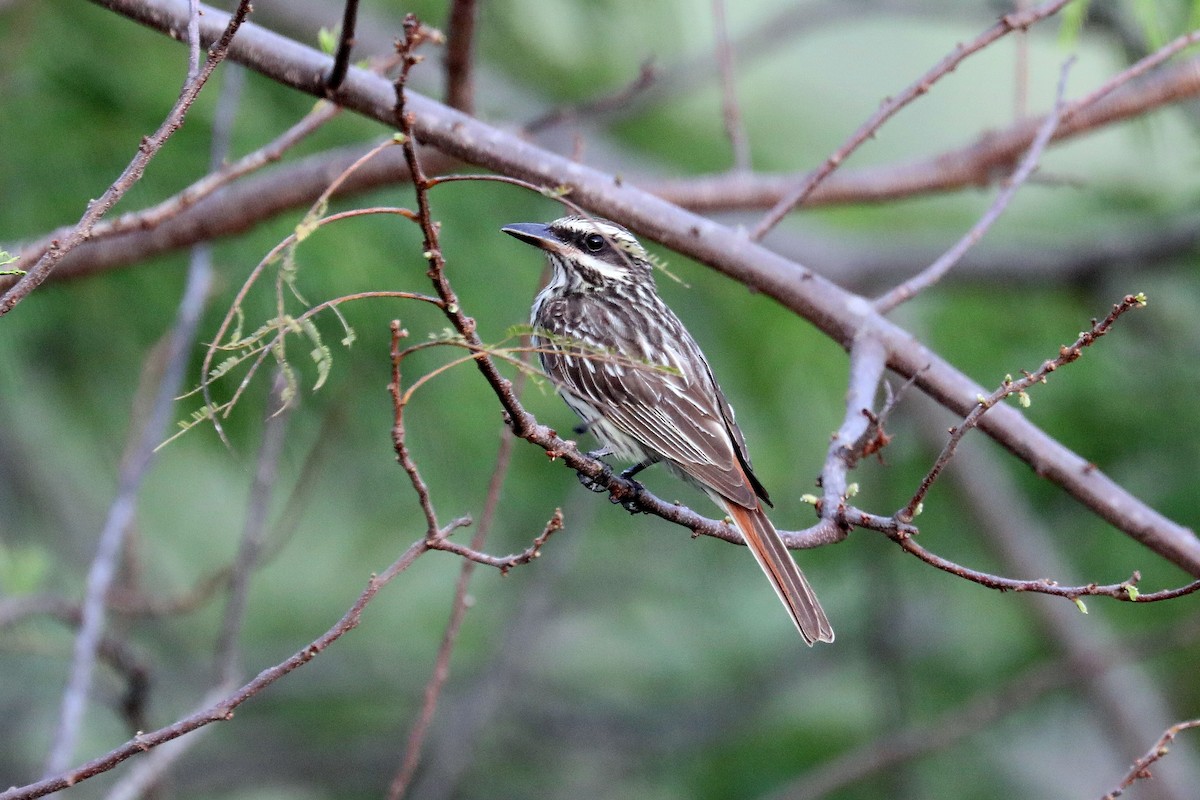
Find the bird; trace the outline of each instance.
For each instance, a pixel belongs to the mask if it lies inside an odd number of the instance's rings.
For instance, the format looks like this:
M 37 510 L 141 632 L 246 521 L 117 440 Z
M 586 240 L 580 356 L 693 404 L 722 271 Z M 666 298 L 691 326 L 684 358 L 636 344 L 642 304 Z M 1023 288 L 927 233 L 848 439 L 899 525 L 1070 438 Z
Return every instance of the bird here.
M 532 309 L 533 344 L 544 371 L 568 406 L 583 420 L 577 431 L 592 433 L 603 446 L 590 454 L 634 463 L 620 475 L 630 479 L 644 468 L 659 462 L 706 493 L 732 521 L 781 600 L 806 644 L 834 641 L 834 632 L 807 579 L 797 566 L 763 507 L 771 505 L 768 493 L 752 469 L 743 434 L 704 354 L 682 323 L 658 295 L 650 254 L 624 226 L 603 219 L 572 214 L 548 223 L 514 223 L 500 230 L 545 252 L 552 274 L 535 299 Z

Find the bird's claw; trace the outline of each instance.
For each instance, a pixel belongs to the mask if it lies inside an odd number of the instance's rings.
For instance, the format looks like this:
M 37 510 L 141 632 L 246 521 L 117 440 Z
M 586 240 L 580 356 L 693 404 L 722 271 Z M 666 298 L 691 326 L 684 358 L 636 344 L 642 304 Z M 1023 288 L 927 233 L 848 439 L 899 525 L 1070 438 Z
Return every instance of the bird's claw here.
M 603 479 L 607 477 L 611 477 L 611 472 L 607 469 L 603 472 L 596 479 L 581 472 L 577 473 L 578 480 L 585 488 L 592 492 L 601 493 L 608 491 L 607 487 L 603 484 Z
M 626 476 L 624 472 L 620 475 L 633 486 L 633 491 L 624 497 L 610 496 L 610 501 L 614 504 L 619 504 L 627 511 L 631 514 L 637 514 L 644 513 L 638 501 L 641 494 L 644 489 L 643 484 Z

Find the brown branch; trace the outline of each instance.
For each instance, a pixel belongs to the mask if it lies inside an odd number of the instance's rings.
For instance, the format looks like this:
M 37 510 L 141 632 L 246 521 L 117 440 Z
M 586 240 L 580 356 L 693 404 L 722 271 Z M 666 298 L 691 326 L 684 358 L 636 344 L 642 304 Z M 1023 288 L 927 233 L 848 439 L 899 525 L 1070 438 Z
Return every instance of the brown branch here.
M 939 282 L 985 234 L 1004 212 L 1019 189 L 1034 172 L 1046 147 L 1062 119 L 1067 75 L 1075 58 L 1070 58 L 1062 65 L 1054 108 L 1046 117 L 1029 149 L 1015 172 L 1006 180 L 1003 188 L 987 211 L 954 246 L 924 270 L 889 291 L 874 301 L 877 312 L 885 314 Z
M 65 257 L 50 279 L 74 278 L 125 265 L 202 240 L 239 233 L 288 209 L 310 204 L 334 178 L 369 149 L 352 145 L 303 159 L 293 165 L 214 191 L 211 197 L 199 200 L 190 195 L 211 179 L 206 177 L 182 193 L 146 211 L 128 213 L 109 225 L 98 223 L 91 237 Z M 1026 120 L 1004 131 L 989 133 L 971 145 L 908 164 L 840 170 L 822 182 L 806 201 L 806 207 L 884 201 L 986 185 L 1007 172 L 1032 143 L 1041 120 Z M 702 212 L 762 209 L 776 203 L 798 178 L 792 175 L 724 174 L 682 179 L 649 178 L 638 181 L 643 188 L 680 207 Z M 1199 58 L 1146 78 L 1133 87 L 1127 86 L 1113 102 L 1080 104 L 1054 133 L 1052 143 L 1081 135 L 1200 93 Z M 401 153 L 384 154 L 346 180 L 333 196 L 349 195 L 409 180 Z M 530 133 L 577 116 L 621 106 L 656 80 L 648 63 L 637 80 L 620 93 L 573 109 L 556 111 L 525 126 Z M 21 254 L 13 267 L 28 270 L 54 239 L 65 235 L 65 228 L 23 246 L 7 244 L 6 249 Z M 430 172 L 447 171 L 457 160 L 432 151 L 421 154 Z M 0 289 L 15 282 L 13 278 L 0 276 Z M 1155 237 L 1146 246 L 1159 250 L 1159 239 Z M 1184 231 L 1183 243 L 1194 241 L 1194 235 Z M 326 107 L 331 116 L 339 107 Z
M 1200 719 L 1194 719 L 1178 723 L 1168 728 L 1147 753 L 1136 761 L 1129 772 L 1116 788 L 1105 795 L 1101 800 L 1114 800 L 1119 797 L 1136 781 L 1151 778 L 1150 767 L 1169 753 L 1169 745 L 1180 732 L 1195 728 L 1200 728 Z
M 852 203 L 874 203 L 991 184 L 1011 171 L 1015 163 L 1028 148 L 1043 120 L 1030 118 L 1000 131 L 988 132 L 966 146 L 912 162 L 879 167 L 839 170 L 817 186 L 804 202 L 805 208 Z M 1121 81 L 1120 91 L 1086 104 L 1075 100 L 1052 138 L 1053 143 L 1073 138 L 1200 94 L 1200 58 L 1193 58 L 1130 85 L 1125 77 L 1136 65 L 1112 79 Z M 704 177 L 647 182 L 643 184 L 664 200 L 700 212 L 762 209 L 780 202 L 803 175 L 732 175 L 723 173 Z
M 234 13 L 228 20 L 220 37 L 210 50 L 204 66 L 194 77 L 186 81 L 175 104 L 155 133 L 142 139 L 137 153 L 114 183 L 96 200 L 89 203 L 85 212 L 74 228 L 62 239 L 54 242 L 30 269 L 0 297 L 0 317 L 9 312 L 48 277 L 66 253 L 88 238 L 93 227 L 140 178 L 148 164 L 174 132 L 181 127 L 188 111 L 216 67 L 226 56 L 230 43 L 251 10 L 250 0 L 241 0 Z M 190 25 L 193 15 L 188 15 Z
M 474 108 L 473 51 L 478 10 L 476 0 L 452 0 L 447 27 L 447 41 L 445 61 L 446 106 L 471 114 Z
M 1057 12 L 1071 0 L 1051 0 L 1037 8 L 1004 16 L 993 26 L 965 45 L 960 44 L 949 54 L 894 98 L 888 98 L 870 119 L 866 122 L 816 170 L 806 177 L 804 181 L 775 205 L 753 230 L 750 237 L 758 242 L 793 209 L 805 201 L 815 188 L 863 143 L 873 136 L 885 122 L 914 100 L 928 92 L 932 85 L 956 69 L 962 61 L 1013 31 L 1024 29 Z
M 384 586 L 409 567 L 419 556 L 429 550 L 423 539 L 414 543 L 381 575 L 372 577 L 358 598 L 341 619 L 323 634 L 285 660 L 260 672 L 255 678 L 209 707 L 149 733 L 142 733 L 106 754 L 65 772 L 25 786 L 12 787 L 0 794 L 0 800 L 29 800 L 68 788 L 111 769 L 128 759 L 207 725 L 232 719 L 236 709 L 275 682 L 320 655 L 327 647 L 358 626 L 365 608 Z
M 1050 373 L 1078 359 L 1082 354 L 1084 348 L 1094 344 L 1097 339 L 1105 334 L 1122 315 L 1131 309 L 1143 307 L 1146 302 L 1145 297 L 1140 295 L 1127 295 L 1120 303 L 1114 304 L 1108 316 L 1098 322 L 1094 320 L 1091 329 L 1083 332 L 1071 346 L 1061 346 L 1058 357 L 1046 361 L 1035 371 L 1016 381 L 1006 378 L 1004 382 L 988 396 L 979 395 L 975 406 L 961 423 L 953 429 L 947 443 L 905 508 L 897 512 L 897 518 L 905 522 L 911 522 L 916 515 L 927 493 L 942 471 L 952 458 L 959 443 L 969 430 L 979 426 L 984 415 L 1003 400 L 1013 395 L 1024 398 L 1026 390 L 1035 384 L 1045 382 Z

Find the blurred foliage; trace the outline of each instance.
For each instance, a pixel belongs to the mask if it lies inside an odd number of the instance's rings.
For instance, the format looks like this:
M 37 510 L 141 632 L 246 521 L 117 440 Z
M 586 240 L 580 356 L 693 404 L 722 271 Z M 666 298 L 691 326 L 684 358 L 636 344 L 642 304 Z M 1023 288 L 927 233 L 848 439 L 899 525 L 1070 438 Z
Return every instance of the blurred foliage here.
M 1052 599 L 993 593 L 922 566 L 873 533 L 855 532 L 845 544 L 797 554 L 839 632 L 836 646 L 804 649 L 750 559 L 740 550 L 610 506 L 539 451 L 518 443 L 488 551 L 519 551 L 562 505 L 568 525 L 535 563 L 503 577 L 481 567 L 414 797 L 713 798 L 772 794 L 842 753 L 939 717 L 1062 650 L 1034 610 Z M 114 487 L 144 375 L 174 317 L 188 254 L 178 253 L 84 280 L 46 284 L 0 323 L 0 588 L 3 598 L 54 594 L 77 600 Z M 1068 282 L 949 281 L 899 312 L 902 323 L 985 387 L 1051 356 L 1126 291 L 1145 291 L 1151 303 L 1034 394 L 1030 418 L 1170 517 L 1194 525 L 1199 451 L 1195 253 Z M 317 318 L 334 366 L 321 391 L 304 390 L 289 425 L 266 560 L 252 582 L 241 659 L 245 676 L 278 662 L 331 626 L 367 582 L 424 531 L 416 500 L 392 453 L 388 321 L 398 317 L 417 341 L 446 327 L 435 311 L 410 301 L 362 301 L 341 307 L 358 340 L 343 349 L 337 319 Z M 423 557 L 370 605 L 360 628 L 209 732 L 167 779 L 162 797 L 378 797 L 397 765 L 445 626 L 459 561 L 436 552 Z M 186 64 L 184 47 L 96 7 L 64 0 L 0 3 L 0 239 L 6 246 L 73 221 L 117 174 L 175 99 Z M 814 519 L 804 503 L 842 413 L 846 356 L 801 319 L 700 266 L 658 249 L 684 284 L 660 278 L 663 295 L 693 329 L 732 399 L 782 527 L 800 528 Z M 888 96 L 992 20 L 992 3 L 962 3 L 946 13 L 848 14 L 841 21 L 797 30 L 784 46 L 739 54 L 741 105 L 759 169 L 802 170 L 819 163 Z M 487 116 L 507 125 L 620 88 L 650 56 L 663 69 L 711 50 L 710 4 L 509 0 L 482 4 L 478 47 Z M 1112 229 L 1149 230 L 1196 208 L 1196 118 L 1185 106 L 1053 148 L 1041 172 L 1051 180 L 1025 187 L 984 245 L 1034 248 L 1085 242 Z M 1081 680 L 1072 681 L 944 750 L 835 791 L 835 798 L 1090 796 L 1113 786 L 1132 758 Z M 123 580 L 156 595 L 178 597 L 228 563 L 239 544 L 266 396 L 265 371 L 227 423 L 232 450 L 202 425 L 161 451 L 143 489 Z M 506 185 L 454 182 L 432 192 L 452 281 L 487 342 L 526 320 L 541 268 L 536 256 L 497 232 L 502 224 L 557 216 L 555 204 Z M 502 429 L 499 408 L 469 364 L 443 373 L 420 390 L 408 412 L 411 443 L 443 519 L 481 512 Z M 686 174 L 724 169 L 729 160 L 715 79 L 622 118 L 582 129 L 585 159 L 618 173 Z M 887 125 L 850 166 L 912 161 L 965 143 L 1013 118 L 1013 44 L 1006 41 L 979 55 Z M 42 617 L 0 631 L 0 785 L 34 780 L 52 734 L 71 649 L 70 630 Z M 395 217 L 367 217 L 322 228 L 297 248 L 299 288 L 310 302 L 377 289 L 428 291 L 418 229 Z M 1186 577 L 982 439 L 970 444 L 999 458 L 1052 538 L 1065 582 L 1114 582 L 1141 568 L 1148 592 Z M 109 622 L 150 670 L 149 725 L 164 725 L 190 710 L 206 690 L 224 601 L 219 592 L 189 614 Z M 1196 636 L 1168 647 L 1173 632 L 1195 617 L 1196 598 L 1142 607 L 1093 599 L 1073 624 L 1096 641 L 1154 642 L 1139 668 L 1172 722 L 1200 710 Z M 799 214 L 788 233 L 949 247 L 992 200 L 990 190 Z M 897 437 L 880 462 L 862 465 L 860 506 L 885 514 L 905 502 L 939 446 L 919 433 L 928 402 L 910 395 L 888 426 Z M 117 212 L 152 204 L 204 174 L 220 74 Z M 1006 568 L 950 482 L 936 486 L 919 521 L 924 546 L 966 565 L 1006 573 Z M 219 280 L 200 331 L 207 343 L 250 269 L 303 217 L 302 209 L 214 247 Z M 308 111 L 313 101 L 250 75 L 234 135 L 234 156 L 263 144 Z M 106 751 L 131 735 L 114 708 L 124 690 L 120 676 L 101 667 L 79 758 Z M 1123 65 L 1113 28 L 1084 21 L 1069 46 L 1081 53 L 1070 90 L 1079 95 Z M 1047 107 L 1065 50 L 1053 21 L 1029 35 L 1029 113 Z M 1091 3 L 1137 21 L 1148 45 L 1173 37 L 1195 3 Z M 379 126 L 344 113 L 296 152 L 384 138 Z M 330 7 L 304 24 L 263 2 L 255 17 L 313 44 L 341 12 Z M 547 386 L 531 382 L 525 400 L 539 419 L 566 432 L 575 420 Z M 780 12 L 785 4 L 763 0 L 727 9 L 735 35 Z M 712 513 L 702 496 L 651 469 L 649 487 Z M 1199 748 L 1184 736 L 1155 774 L 1194 769 Z M 459 354 L 440 347 L 404 362 L 408 381 Z M 335 205 L 412 205 L 405 186 Z M 274 313 L 269 289 L 247 301 L 248 330 Z M 399 31 L 398 10 L 365 4 L 376 28 Z M 430 24 L 443 23 L 444 3 L 416 4 Z M 418 68 L 431 87 L 439 84 L 437 55 Z M 71 791 L 91 797 L 114 781 L 109 775 Z M 306 346 L 295 346 L 295 364 L 313 382 Z M 199 379 L 202 344 L 192 353 L 187 389 Z M 237 386 L 231 375 L 213 388 L 225 397 Z

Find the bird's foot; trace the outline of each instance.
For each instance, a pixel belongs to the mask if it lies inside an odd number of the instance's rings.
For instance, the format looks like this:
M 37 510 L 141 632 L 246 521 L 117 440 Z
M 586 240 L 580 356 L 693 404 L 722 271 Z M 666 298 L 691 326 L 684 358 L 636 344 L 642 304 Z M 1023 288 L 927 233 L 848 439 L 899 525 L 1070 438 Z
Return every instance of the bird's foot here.
M 598 476 L 594 478 L 581 472 L 576 474 L 581 484 L 590 491 L 598 493 L 602 493 L 608 491 L 606 484 L 608 480 L 612 475 L 611 468 L 605 465 L 604 469 Z M 590 451 L 584 454 L 588 457 L 597 460 L 611 454 L 607 448 Z
M 626 469 L 621 472 L 619 477 L 631 484 L 632 492 L 622 492 L 623 497 L 610 496 L 611 503 L 620 504 L 631 514 L 644 513 L 638 501 L 641 494 L 645 488 L 641 482 L 634 480 L 632 476 L 638 473 L 647 466 L 650 462 L 642 462 Z

